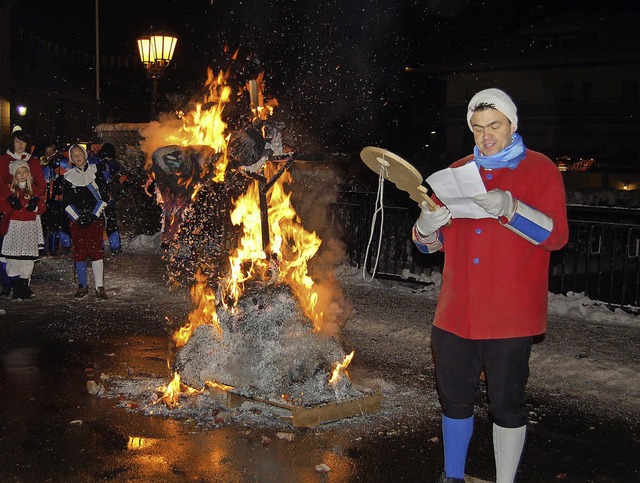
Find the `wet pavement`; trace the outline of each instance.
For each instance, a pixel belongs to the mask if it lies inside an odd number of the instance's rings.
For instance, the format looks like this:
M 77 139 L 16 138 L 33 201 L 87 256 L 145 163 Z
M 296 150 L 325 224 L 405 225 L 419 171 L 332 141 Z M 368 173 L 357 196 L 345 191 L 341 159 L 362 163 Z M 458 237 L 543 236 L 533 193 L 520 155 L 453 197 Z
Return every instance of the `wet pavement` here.
M 34 285 L 55 293 L 51 301 L 39 294 L 37 301 L 17 302 L 1 300 L 0 307 L 7 312 L 0 317 L 0 475 L 1 481 L 170 481 L 265 482 L 434 481 L 442 466 L 438 413 L 434 408 L 417 416 L 409 411 L 405 417 L 369 419 L 356 418 L 311 429 L 289 429 L 295 435 L 293 441 L 278 439 L 274 428 L 230 424 L 202 427 L 193 422 L 150 416 L 118 407 L 116 399 L 89 395 L 86 383 L 104 373 L 132 377 L 169 377 L 168 362 L 174 358 L 166 316 L 179 318 L 189 311 L 183 299 L 151 287 L 159 297 L 150 302 L 148 295 L 126 290 L 125 284 L 111 283 L 110 300 L 104 303 L 87 300 L 70 302 L 59 295 L 73 293 L 73 286 L 42 270 L 34 276 Z M 559 395 L 534 389 L 530 399 L 532 419 L 525 456 L 518 481 L 625 482 L 640 481 L 640 427 L 625 420 L 569 403 Z M 480 479 L 490 480 L 494 474 L 489 425 L 480 406 L 466 473 Z M 369 356 L 354 364 L 354 371 L 397 371 L 397 376 L 424 391 L 433 391 L 433 381 L 419 377 L 420 369 Z M 111 263 L 112 278 L 121 265 L 124 279 L 130 277 L 129 267 L 140 262 L 124 258 Z M 160 277 L 160 271 L 147 267 L 139 276 Z M 317 464 L 325 464 L 331 469 L 326 475 L 316 471 Z

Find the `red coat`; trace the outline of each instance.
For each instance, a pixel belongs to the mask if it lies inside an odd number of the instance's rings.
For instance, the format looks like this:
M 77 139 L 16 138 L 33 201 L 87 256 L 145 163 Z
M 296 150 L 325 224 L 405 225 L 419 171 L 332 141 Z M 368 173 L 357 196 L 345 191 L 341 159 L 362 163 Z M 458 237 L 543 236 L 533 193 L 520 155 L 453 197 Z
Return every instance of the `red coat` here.
M 8 188 L 7 188 L 9 195 L 6 197 L 0 197 L 0 212 L 5 213 L 0 224 L 0 235 L 5 236 L 8 230 L 10 220 L 27 221 L 31 221 L 36 220 L 36 215 L 42 215 L 46 210 L 46 203 L 43 197 L 40 197 L 35 211 L 31 211 L 26 209 L 29 199 L 26 190 L 17 189 L 15 194 L 21 203 L 22 208 L 18 210 L 13 209 L 7 200 L 7 197 L 12 194 Z
M 445 259 L 442 284 L 433 325 L 464 338 L 473 339 L 509 338 L 538 335 L 546 331 L 548 295 L 548 272 L 550 251 L 560 249 L 568 241 L 568 229 L 564 188 L 561 175 L 553 162 L 542 154 L 527 149 L 526 156 L 514 170 L 507 168 L 488 170 L 480 167 L 480 174 L 487 191 L 494 189 L 509 190 L 515 198 L 553 219 L 553 228 L 549 236 L 538 246 L 501 225 L 496 219 L 454 219 L 449 227 L 441 229 Z M 469 156 L 454 163 L 451 167 L 461 167 L 474 157 Z
M 9 170 L 9 166 L 11 162 L 17 159 L 14 154 L 8 152 L 0 156 L 0 197 L 7 198 L 11 193 L 9 189 L 12 182 L 13 178 Z M 34 181 L 33 185 L 34 195 L 44 199 L 46 191 L 47 184 L 38 158 L 29 155 L 27 162 Z M 23 157 L 27 157 L 26 153 L 23 153 Z

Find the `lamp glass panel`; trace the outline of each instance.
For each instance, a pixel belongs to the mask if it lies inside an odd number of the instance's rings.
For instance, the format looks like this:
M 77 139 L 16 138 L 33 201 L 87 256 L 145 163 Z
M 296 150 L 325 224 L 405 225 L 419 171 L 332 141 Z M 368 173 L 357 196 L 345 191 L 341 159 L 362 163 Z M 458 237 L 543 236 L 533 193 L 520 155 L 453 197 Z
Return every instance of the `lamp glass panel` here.
M 151 46 L 151 40 L 148 38 L 142 38 L 137 40 L 140 57 L 142 62 L 146 65 L 155 61 L 155 58 Z
M 174 51 L 177 39 L 175 37 L 162 35 L 156 35 L 151 37 L 151 45 L 152 55 L 155 60 L 161 61 L 167 64 L 171 61 Z

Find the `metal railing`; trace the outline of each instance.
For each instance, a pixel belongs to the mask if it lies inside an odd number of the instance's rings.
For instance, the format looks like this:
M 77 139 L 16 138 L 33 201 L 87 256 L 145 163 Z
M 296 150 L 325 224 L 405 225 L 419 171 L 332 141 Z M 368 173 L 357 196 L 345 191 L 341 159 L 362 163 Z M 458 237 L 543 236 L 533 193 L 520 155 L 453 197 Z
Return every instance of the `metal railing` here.
M 640 307 L 640 224 L 626 222 L 596 221 L 569 219 L 570 236 L 567 245 L 562 249 L 551 253 L 549 276 L 549 289 L 554 293 L 583 293 L 590 298 L 610 305 L 634 308 Z M 365 264 L 370 274 L 377 260 L 376 276 L 420 282 L 423 275 L 441 271 L 444 259 L 442 253 L 426 255 L 420 253 L 411 241 L 411 229 L 419 213 L 418 208 L 412 209 L 403 206 L 385 205 L 384 212 L 383 234 L 379 252 L 380 217 L 371 236 L 371 227 L 375 198 L 373 193 L 343 192 L 331 207 L 331 225 L 340 231 L 342 240 L 346 248 L 350 265 L 361 268 Z M 595 217 L 601 220 L 607 217 L 606 210 L 598 209 Z M 588 210 L 580 208 L 577 218 L 588 218 Z M 611 210 L 610 218 L 621 219 L 617 210 Z M 571 219 L 572 211 L 570 206 L 568 211 Z
M 569 241 L 563 249 L 551 254 L 549 286 L 553 293 L 584 292 L 589 298 L 617 306 L 640 307 L 640 225 L 625 223 L 598 222 L 579 220 L 569 220 Z

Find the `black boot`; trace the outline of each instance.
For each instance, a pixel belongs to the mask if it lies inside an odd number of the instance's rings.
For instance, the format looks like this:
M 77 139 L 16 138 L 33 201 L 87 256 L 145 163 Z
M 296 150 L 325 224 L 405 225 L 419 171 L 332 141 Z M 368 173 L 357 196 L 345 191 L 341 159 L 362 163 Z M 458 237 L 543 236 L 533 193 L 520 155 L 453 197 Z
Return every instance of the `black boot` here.
M 74 298 L 84 298 L 88 293 L 88 288 L 80 284 L 75 294 L 74 293 Z
M 23 280 L 23 286 L 25 298 L 30 298 L 35 297 L 35 293 L 31 290 L 29 282 L 30 282 L 29 279 L 20 279 Z
M 19 278 L 12 280 L 13 295 L 13 299 L 29 299 L 33 294 L 33 293 L 28 286 L 28 279 Z

